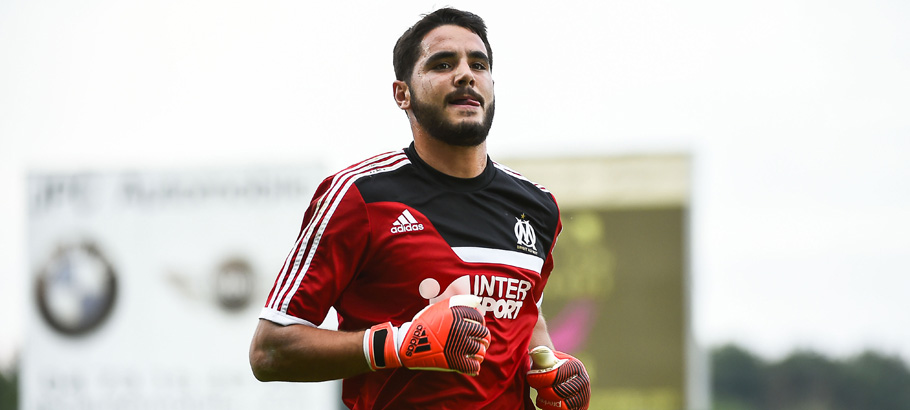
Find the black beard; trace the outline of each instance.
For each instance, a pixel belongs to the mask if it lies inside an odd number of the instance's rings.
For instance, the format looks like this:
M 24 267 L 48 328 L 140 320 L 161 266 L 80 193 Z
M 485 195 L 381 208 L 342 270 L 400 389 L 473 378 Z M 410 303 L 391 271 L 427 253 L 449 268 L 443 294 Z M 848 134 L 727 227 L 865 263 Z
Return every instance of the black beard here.
M 495 109 L 495 101 L 491 103 L 486 111 L 484 121 L 480 123 L 463 121 L 458 123 L 451 123 L 446 121 L 444 115 L 444 109 L 428 104 L 424 104 L 412 93 L 411 100 L 411 108 L 416 120 L 427 132 L 433 138 L 450 145 L 457 146 L 471 147 L 479 145 L 485 141 L 492 125 Z

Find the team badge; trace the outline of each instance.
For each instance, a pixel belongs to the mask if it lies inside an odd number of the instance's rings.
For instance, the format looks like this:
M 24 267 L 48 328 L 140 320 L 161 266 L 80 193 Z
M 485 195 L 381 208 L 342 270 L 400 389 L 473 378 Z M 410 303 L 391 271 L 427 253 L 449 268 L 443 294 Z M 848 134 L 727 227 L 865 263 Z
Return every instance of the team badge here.
M 536 242 L 536 234 L 534 229 L 531 225 L 530 220 L 527 219 L 525 214 L 522 214 L 520 218 L 516 218 L 516 223 L 514 226 L 514 231 L 517 241 L 517 249 L 537 255 Z

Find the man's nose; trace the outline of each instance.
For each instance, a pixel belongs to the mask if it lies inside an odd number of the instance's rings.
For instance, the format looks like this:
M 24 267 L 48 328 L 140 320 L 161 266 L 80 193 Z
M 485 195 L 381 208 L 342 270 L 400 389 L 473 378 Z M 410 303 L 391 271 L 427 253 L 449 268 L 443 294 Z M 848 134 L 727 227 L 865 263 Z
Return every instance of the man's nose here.
M 457 87 L 474 86 L 475 80 L 474 74 L 467 62 L 461 62 L 458 66 L 455 72 L 455 84 Z

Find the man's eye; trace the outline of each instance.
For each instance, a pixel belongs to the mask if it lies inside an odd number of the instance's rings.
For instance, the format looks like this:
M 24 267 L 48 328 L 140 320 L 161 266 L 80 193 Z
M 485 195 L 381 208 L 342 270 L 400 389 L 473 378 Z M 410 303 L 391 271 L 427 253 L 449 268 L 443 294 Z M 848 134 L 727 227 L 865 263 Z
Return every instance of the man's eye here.
M 474 69 L 479 70 L 486 70 L 487 68 L 485 64 L 481 63 L 474 63 L 473 66 Z
M 447 69 L 451 68 L 451 65 L 448 63 L 440 63 L 436 65 L 436 69 Z

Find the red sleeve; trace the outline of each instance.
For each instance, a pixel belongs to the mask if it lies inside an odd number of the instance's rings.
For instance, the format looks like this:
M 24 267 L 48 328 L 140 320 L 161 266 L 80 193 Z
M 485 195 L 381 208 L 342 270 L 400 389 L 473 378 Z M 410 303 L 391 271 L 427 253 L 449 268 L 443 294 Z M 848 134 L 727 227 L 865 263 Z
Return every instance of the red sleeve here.
M 350 180 L 340 178 L 336 175 L 323 181 L 318 188 L 304 216 L 299 235 L 274 283 L 260 317 L 282 325 L 297 324 L 316 326 L 321 324 L 330 308 L 358 271 L 358 265 L 368 245 L 370 228 L 365 205 L 355 185 Z
M 554 268 L 553 251 L 555 247 L 562 229 L 561 217 L 557 203 L 557 225 L 554 234 L 553 239 L 540 273 L 541 275 L 541 286 L 536 287 L 534 291 L 534 295 L 538 308 L 541 306 L 544 290 L 549 278 L 550 274 Z M 552 197 L 555 204 L 556 202 L 555 197 L 551 194 L 551 199 Z

